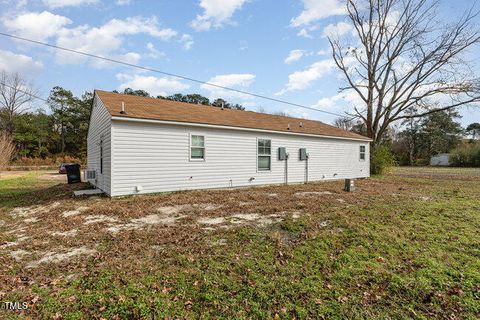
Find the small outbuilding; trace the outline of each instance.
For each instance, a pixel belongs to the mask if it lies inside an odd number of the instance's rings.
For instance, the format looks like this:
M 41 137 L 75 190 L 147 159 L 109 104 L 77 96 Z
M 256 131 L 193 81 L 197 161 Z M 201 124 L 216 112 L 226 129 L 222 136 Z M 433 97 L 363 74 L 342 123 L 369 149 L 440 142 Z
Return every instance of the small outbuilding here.
M 87 180 L 111 196 L 116 196 L 193 189 L 235 187 L 287 183 L 301 183 L 312 181 L 364 178 L 369 177 L 369 138 L 316 121 L 252 112 L 178 102 L 163 99 L 147 98 L 95 90 L 88 134 L 88 162 L 85 174 Z
M 450 164 L 450 154 L 446 153 L 440 153 L 442 154 L 438 154 L 431 157 L 430 161 L 430 165 L 433 166 L 449 166 Z

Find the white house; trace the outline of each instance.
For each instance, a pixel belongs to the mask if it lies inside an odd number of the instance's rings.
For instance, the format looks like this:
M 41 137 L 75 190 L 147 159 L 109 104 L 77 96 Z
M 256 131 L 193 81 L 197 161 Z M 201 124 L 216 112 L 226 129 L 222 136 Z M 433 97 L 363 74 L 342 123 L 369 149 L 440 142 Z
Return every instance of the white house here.
M 369 139 L 365 137 L 316 121 L 244 111 L 184 103 L 160 99 L 147 98 L 101 91 L 95 91 L 88 134 L 88 166 L 86 174 L 88 180 L 109 195 L 115 196 L 192 189 L 234 187 L 273 184 L 369 177 Z

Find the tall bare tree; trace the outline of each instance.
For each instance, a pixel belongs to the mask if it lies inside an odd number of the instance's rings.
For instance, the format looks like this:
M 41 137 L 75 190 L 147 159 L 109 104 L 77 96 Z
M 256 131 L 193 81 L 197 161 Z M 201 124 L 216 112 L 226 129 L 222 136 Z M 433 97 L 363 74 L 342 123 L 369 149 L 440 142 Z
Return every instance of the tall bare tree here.
M 471 9 L 453 23 L 442 23 L 438 18 L 439 0 L 346 0 L 348 20 L 352 24 L 355 36 L 349 38 L 336 36 L 329 38 L 334 61 L 346 79 L 347 85 L 340 91 L 353 90 L 358 96 L 361 104 L 354 106 L 354 110 L 351 114 L 360 118 L 365 124 L 368 136 L 373 138 L 373 147 L 380 141 L 390 125 L 397 120 L 422 117 L 438 111 L 451 109 L 480 101 L 480 82 L 471 71 L 469 63 L 465 58 L 467 51 L 480 42 L 480 32 L 474 21 L 478 16 L 478 12 Z
M 3 71 L 0 76 L 0 129 L 4 130 L 11 135 L 14 129 L 14 117 L 19 114 L 25 111 L 30 107 L 30 103 L 33 99 L 32 95 L 37 94 L 30 84 L 17 73 L 9 74 Z

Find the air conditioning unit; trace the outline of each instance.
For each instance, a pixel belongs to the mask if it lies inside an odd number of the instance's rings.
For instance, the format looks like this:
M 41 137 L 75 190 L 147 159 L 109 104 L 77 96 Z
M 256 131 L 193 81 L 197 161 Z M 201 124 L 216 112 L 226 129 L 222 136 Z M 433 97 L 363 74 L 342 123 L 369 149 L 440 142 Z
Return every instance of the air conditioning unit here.
M 95 181 L 96 179 L 96 171 L 94 170 L 85 170 L 85 180 L 90 181 Z

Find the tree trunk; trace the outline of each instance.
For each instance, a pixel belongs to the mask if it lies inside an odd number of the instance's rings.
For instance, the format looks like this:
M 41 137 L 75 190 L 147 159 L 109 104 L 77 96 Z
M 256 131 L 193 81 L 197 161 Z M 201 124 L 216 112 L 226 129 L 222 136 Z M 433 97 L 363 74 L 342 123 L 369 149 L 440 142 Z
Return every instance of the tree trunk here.
M 63 154 L 65 151 L 65 133 L 64 126 L 62 123 L 61 128 L 61 153 Z

